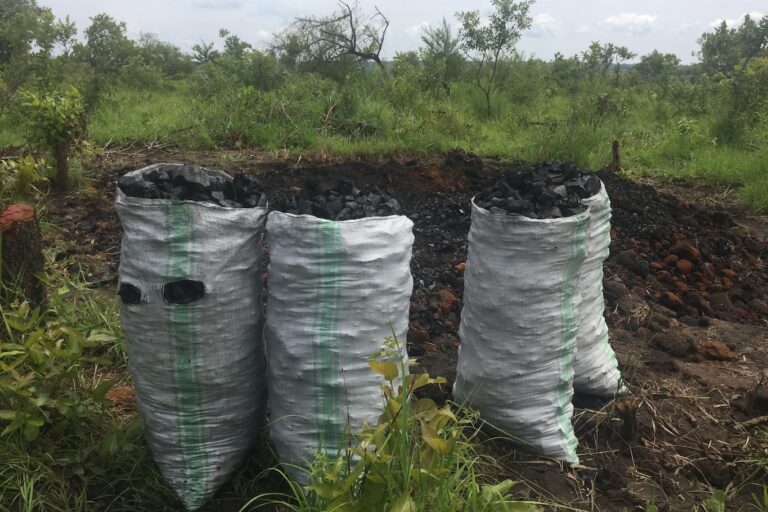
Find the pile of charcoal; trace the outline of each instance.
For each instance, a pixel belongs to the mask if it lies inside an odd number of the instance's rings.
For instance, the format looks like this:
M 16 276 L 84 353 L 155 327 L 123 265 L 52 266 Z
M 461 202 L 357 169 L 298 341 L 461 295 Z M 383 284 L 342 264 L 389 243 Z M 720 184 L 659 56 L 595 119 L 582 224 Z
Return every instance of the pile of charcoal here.
M 475 199 L 477 205 L 493 213 L 506 215 L 513 214 L 535 219 L 552 219 L 573 216 L 585 211 L 586 207 L 581 201 L 600 192 L 601 182 L 594 174 L 578 169 L 574 164 L 557 162 L 544 162 L 532 167 L 520 167 L 506 172 L 494 186 L 479 193 Z
M 298 194 L 294 197 L 286 211 L 295 214 L 307 214 L 330 220 L 341 221 L 371 217 L 396 215 L 400 214 L 401 209 L 398 201 L 376 187 L 365 190 L 358 189 L 352 183 L 342 180 L 333 187 L 315 182 L 307 182 Z
M 222 207 L 240 208 L 267 207 L 267 197 L 253 176 L 240 173 L 231 178 L 198 166 L 188 165 L 168 165 L 155 168 L 138 175 L 125 175 L 118 181 L 118 186 L 127 196 L 151 199 L 165 199 L 213 203 Z

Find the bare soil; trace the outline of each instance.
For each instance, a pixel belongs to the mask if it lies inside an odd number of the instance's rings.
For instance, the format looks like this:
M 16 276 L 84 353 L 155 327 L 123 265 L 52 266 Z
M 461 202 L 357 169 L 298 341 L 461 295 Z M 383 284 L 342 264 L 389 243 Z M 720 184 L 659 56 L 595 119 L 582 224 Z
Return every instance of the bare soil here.
M 706 190 L 666 185 L 664 191 L 606 172 L 600 172 L 613 204 L 611 255 L 605 266 L 606 317 L 611 331 L 611 341 L 632 394 L 609 404 L 590 397 L 576 397 L 575 425 L 579 436 L 581 465 L 571 468 L 519 451 L 510 443 L 494 440 L 484 446 L 500 463 L 500 476 L 525 481 L 532 497 L 551 499 L 589 510 L 638 510 L 652 502 L 661 510 L 688 510 L 720 488 L 727 491 L 730 511 L 752 503 L 751 495 L 768 477 L 752 460 L 768 458 L 768 247 L 765 224 L 724 201 L 711 199 Z M 377 185 L 397 199 L 414 224 L 415 240 L 412 268 L 414 280 L 408 348 L 424 370 L 452 381 L 455 374 L 468 231 L 470 224 L 469 198 L 511 164 L 454 151 L 441 158 L 424 160 L 400 156 L 383 161 L 337 161 L 291 162 L 215 152 L 114 155 L 100 162 L 80 194 L 54 201 L 49 219 L 63 229 L 53 231 L 71 247 L 59 256 L 77 255 L 93 284 L 111 290 L 116 285 L 121 230 L 112 205 L 118 175 L 149 163 L 182 161 L 230 171 L 254 172 L 270 195 L 270 205 L 278 210 L 305 180 L 349 180 L 359 186 Z M 437 401 L 449 400 L 450 386 L 427 391 Z M 128 407 L 123 395 L 118 406 Z

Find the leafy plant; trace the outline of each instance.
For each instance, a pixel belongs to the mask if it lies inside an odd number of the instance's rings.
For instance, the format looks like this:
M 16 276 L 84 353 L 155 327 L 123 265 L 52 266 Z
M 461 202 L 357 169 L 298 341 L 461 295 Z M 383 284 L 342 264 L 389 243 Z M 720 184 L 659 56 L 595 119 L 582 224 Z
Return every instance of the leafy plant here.
M 94 389 L 77 389 L 74 385 L 83 370 L 83 365 L 110 364 L 109 360 L 89 355 L 85 350 L 114 338 L 106 334 L 94 333 L 88 336 L 73 328 L 54 320 L 46 321 L 42 318 L 39 309 L 31 309 L 28 303 L 22 302 L 0 309 L 3 331 L 0 335 L 0 423 L 6 424 L 0 438 L 20 433 L 27 442 L 35 440 L 43 427 L 47 425 L 56 430 L 83 435 L 84 421 L 93 415 L 98 414 L 106 393 L 112 385 L 111 381 L 104 381 Z
M 69 186 L 69 168 L 68 161 L 72 145 L 82 136 L 85 128 L 85 110 L 80 93 L 74 86 L 70 86 L 65 93 L 38 94 L 28 91 L 22 93 L 22 103 L 28 122 L 28 138 L 30 142 L 38 145 L 43 149 L 51 153 L 56 167 L 55 180 L 58 190 L 66 190 Z
M 34 194 L 37 190 L 38 185 L 47 181 L 45 174 L 46 168 L 45 159 L 27 155 L 27 156 L 11 159 L 0 160 L 0 202 L 6 201 L 11 202 L 28 198 Z
M 291 489 L 291 496 L 257 496 L 241 510 L 246 510 L 253 505 L 278 504 L 294 512 L 320 511 L 359 512 L 385 511 L 394 512 L 439 511 L 485 512 L 540 511 L 538 503 L 513 500 L 508 493 L 516 483 L 508 479 L 494 484 L 481 471 L 488 462 L 476 453 L 473 443 L 473 416 L 455 413 L 449 404 L 439 408 L 432 399 L 415 397 L 413 392 L 427 385 L 445 383 L 444 378 L 431 378 L 426 373 L 406 375 L 406 364 L 400 360 L 397 340 L 389 339 L 385 350 L 370 362 L 371 369 L 386 379 L 383 391 L 383 412 L 376 425 L 366 429 L 348 452 L 333 458 L 320 453 L 311 469 L 311 485 L 305 488 L 285 476 Z

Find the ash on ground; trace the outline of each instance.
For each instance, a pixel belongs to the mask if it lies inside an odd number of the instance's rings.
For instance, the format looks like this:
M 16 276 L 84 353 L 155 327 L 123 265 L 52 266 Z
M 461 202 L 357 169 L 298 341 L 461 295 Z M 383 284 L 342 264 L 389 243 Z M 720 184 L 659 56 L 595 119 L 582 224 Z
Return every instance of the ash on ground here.
M 595 174 L 579 169 L 575 164 L 556 162 L 545 162 L 532 166 L 524 166 L 506 172 L 494 186 L 479 193 L 475 199 L 477 205 L 493 213 L 507 215 L 520 215 L 534 219 L 552 219 L 573 216 L 585 211 L 586 207 L 582 204 L 582 200 L 597 194 L 600 190 L 601 183 Z
M 125 175 L 118 181 L 118 186 L 127 196 L 141 198 L 204 202 L 231 208 L 267 207 L 267 197 L 254 176 L 240 173 L 231 178 L 198 166 L 190 165 L 169 165 L 158 167 L 137 175 Z
M 398 215 L 402 212 L 398 201 L 377 187 L 373 187 L 363 190 L 358 189 L 351 182 L 342 180 L 332 187 L 327 185 L 315 182 L 307 182 L 293 199 L 290 207 L 285 211 L 296 214 L 306 214 L 329 220 L 340 221 L 382 216 Z

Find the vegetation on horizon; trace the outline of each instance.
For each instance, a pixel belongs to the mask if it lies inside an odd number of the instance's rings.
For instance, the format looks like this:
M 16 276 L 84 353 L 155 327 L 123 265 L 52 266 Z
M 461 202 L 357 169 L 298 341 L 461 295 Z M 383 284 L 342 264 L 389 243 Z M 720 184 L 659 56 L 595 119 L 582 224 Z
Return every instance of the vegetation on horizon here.
M 185 149 L 246 148 L 293 153 L 379 154 L 392 151 L 431 154 L 457 146 L 487 156 L 529 160 L 560 159 L 597 169 L 607 163 L 611 140 L 623 142 L 625 167 L 632 172 L 691 178 L 739 187 L 744 198 L 760 211 L 768 207 L 768 15 L 759 20 L 746 16 L 738 26 L 721 25 L 701 36 L 700 64 L 682 66 L 676 56 L 655 51 L 628 65 L 637 56 L 628 48 L 596 41 L 576 56 L 555 55 L 550 62 L 521 55 L 513 45 L 531 24 L 530 1 L 493 0 L 491 18 L 482 21 L 478 11 L 456 13 L 457 31 L 447 22 L 423 29 L 421 49 L 398 53 L 388 62 L 381 57 L 390 21 L 377 8 L 371 17 L 356 4 L 341 2 L 333 14 L 300 18 L 264 48 L 255 48 L 246 40 L 222 28 L 220 42 L 200 42 L 189 55 L 153 34 L 143 34 L 135 41 L 127 37 L 125 24 L 105 14 L 94 15 L 80 40 L 70 19 L 55 20 L 50 10 L 31 0 L 16 0 L 0 9 L 0 146 L 42 140 L 22 107 L 24 95 L 64 97 L 72 86 L 81 92 L 88 126 L 86 137 L 98 145 L 169 144 Z

